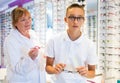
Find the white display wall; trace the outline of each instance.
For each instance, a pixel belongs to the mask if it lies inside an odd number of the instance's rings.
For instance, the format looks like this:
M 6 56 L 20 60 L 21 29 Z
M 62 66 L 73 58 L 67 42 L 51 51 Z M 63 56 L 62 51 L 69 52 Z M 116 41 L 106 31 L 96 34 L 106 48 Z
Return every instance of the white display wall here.
M 3 67 L 5 67 L 5 63 L 4 65 L 5 61 L 3 51 L 3 45 L 5 38 L 9 33 L 12 27 L 11 19 L 11 15 L 10 14 L 12 10 L 16 7 L 18 6 L 16 6 L 5 10 L 1 12 L 0 13 L 0 64 L 1 62 L 0 66 Z
M 55 35 L 60 32 L 65 30 L 66 28 L 66 26 L 64 20 L 66 5 L 67 7 L 70 3 L 75 2 L 77 2 L 77 0 L 66 0 L 68 1 L 64 0 L 41 0 L 37 1 L 35 0 L 34 3 L 34 10 L 35 8 L 34 12 L 35 10 L 34 15 L 35 15 L 34 20 L 35 18 L 34 23 L 35 31 L 37 31 L 37 32 L 40 37 L 40 39 L 41 43 L 45 45 L 48 39 L 54 35 Z
M 100 65 L 100 69 L 101 71 L 104 75 L 105 83 L 117 83 L 117 80 L 120 80 L 120 0 L 100 0 L 100 9 L 99 14 L 100 18 L 99 31 L 99 45 L 100 49 L 99 47 Z

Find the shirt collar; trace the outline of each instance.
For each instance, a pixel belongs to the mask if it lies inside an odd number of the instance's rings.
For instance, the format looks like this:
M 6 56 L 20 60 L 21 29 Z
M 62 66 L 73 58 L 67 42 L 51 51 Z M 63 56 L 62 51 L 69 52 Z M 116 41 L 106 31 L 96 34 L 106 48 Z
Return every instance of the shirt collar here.
M 21 38 L 28 39 L 28 38 L 24 36 L 16 29 L 14 29 L 14 33 L 15 31 L 14 35 L 15 34 L 21 37 Z M 30 34 L 30 40 L 31 38 L 31 31 L 29 32 Z
M 81 35 L 77 40 L 73 41 L 69 38 L 67 31 L 66 30 L 64 37 L 64 39 L 62 40 L 66 41 L 76 43 L 78 44 L 82 41 L 83 37 L 84 34 Z

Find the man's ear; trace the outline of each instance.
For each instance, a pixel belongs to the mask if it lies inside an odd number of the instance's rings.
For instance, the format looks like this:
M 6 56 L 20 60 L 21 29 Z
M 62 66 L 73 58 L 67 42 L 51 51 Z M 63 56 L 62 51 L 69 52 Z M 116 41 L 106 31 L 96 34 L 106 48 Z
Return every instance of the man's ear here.
M 65 16 L 64 21 L 67 22 L 67 18 Z

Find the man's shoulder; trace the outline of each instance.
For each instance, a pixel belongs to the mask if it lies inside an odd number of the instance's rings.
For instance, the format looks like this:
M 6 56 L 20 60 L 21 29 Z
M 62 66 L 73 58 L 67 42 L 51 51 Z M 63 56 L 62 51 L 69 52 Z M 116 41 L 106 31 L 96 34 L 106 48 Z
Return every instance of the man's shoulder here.
M 83 34 L 82 36 L 82 40 L 85 44 L 86 42 L 86 46 L 88 43 L 88 45 L 93 44 L 95 43 L 89 38 L 88 37 L 87 35 Z
M 58 40 L 63 39 L 64 35 L 65 37 L 65 32 L 59 32 L 61 33 L 56 33 L 56 35 L 54 35 L 52 39 L 54 40 Z

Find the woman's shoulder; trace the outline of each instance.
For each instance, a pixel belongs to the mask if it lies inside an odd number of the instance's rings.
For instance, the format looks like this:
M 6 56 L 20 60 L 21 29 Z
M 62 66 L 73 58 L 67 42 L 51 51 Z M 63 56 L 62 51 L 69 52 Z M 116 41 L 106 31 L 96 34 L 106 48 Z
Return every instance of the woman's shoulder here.
M 15 38 L 13 37 L 15 33 L 15 31 L 16 30 L 12 29 L 11 30 L 7 36 L 6 35 L 5 40 L 9 41 L 10 40 Z

